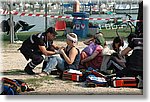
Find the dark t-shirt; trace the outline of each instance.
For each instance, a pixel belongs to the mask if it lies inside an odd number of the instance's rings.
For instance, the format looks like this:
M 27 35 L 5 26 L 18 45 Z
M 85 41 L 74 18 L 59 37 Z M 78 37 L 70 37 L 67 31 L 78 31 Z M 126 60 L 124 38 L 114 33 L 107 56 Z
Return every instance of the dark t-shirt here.
M 52 50 L 52 47 L 53 41 L 47 41 L 46 36 L 46 34 L 44 33 L 38 33 L 40 34 L 35 34 L 30 36 L 29 38 L 24 41 L 20 49 L 21 53 L 22 52 L 28 61 L 29 58 L 32 58 L 33 54 L 40 55 L 42 55 L 42 53 L 39 48 L 39 44 L 41 46 L 45 46 L 47 50 Z
M 129 43 L 128 47 L 132 48 L 130 49 L 135 49 L 137 47 L 141 47 L 142 49 L 143 45 L 143 38 L 133 38 L 131 42 Z
M 143 71 L 143 38 L 133 38 L 131 42 L 129 43 L 128 48 L 129 46 L 132 50 L 133 49 L 132 55 L 130 56 L 129 57 L 127 63 L 127 68 L 129 68 L 133 70 L 139 71 Z

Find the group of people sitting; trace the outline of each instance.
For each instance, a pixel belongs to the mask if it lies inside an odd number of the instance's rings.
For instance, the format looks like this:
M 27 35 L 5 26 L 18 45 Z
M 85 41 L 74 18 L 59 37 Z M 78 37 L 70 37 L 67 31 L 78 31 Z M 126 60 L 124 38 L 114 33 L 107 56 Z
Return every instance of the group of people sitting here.
M 27 74 L 33 75 L 34 74 L 33 69 L 38 65 L 43 62 L 43 66 L 42 71 L 39 75 L 42 76 L 46 76 L 50 74 L 54 68 L 57 68 L 60 73 L 64 71 L 64 70 L 71 69 L 78 70 L 83 68 L 85 69 L 89 67 L 91 67 L 100 72 L 105 74 L 109 74 L 116 73 L 116 76 L 136 76 L 138 75 L 143 76 L 143 39 L 137 38 L 133 36 L 133 35 L 128 38 L 128 47 L 123 50 L 124 43 L 121 37 L 115 37 L 112 44 L 107 44 L 107 43 L 104 38 L 102 32 L 95 34 L 92 38 L 85 41 L 83 43 L 87 45 L 81 52 L 77 47 L 78 40 L 78 36 L 74 33 L 70 33 L 66 35 L 66 42 L 67 46 L 65 47 L 60 47 L 53 44 L 53 40 L 56 38 L 57 32 L 56 34 L 54 27 L 49 27 L 46 32 L 33 35 L 31 35 L 28 39 L 24 41 L 22 45 L 19 49 L 22 54 L 24 55 L 27 60 L 31 59 L 31 60 L 26 66 L 24 70 Z M 126 57 L 126 56 L 130 50 L 133 50 L 132 54 L 128 57 Z M 44 57 L 43 55 L 45 55 L 45 59 Z

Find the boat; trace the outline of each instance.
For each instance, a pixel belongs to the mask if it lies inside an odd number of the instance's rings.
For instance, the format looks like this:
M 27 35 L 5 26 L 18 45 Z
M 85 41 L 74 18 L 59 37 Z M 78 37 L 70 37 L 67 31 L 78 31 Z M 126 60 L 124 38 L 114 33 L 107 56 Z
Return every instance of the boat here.
M 123 14 L 125 12 L 129 14 L 137 14 L 138 12 L 138 8 L 139 8 L 138 4 L 130 4 L 132 5 L 128 4 L 116 4 L 115 7 L 115 13 L 118 14 Z

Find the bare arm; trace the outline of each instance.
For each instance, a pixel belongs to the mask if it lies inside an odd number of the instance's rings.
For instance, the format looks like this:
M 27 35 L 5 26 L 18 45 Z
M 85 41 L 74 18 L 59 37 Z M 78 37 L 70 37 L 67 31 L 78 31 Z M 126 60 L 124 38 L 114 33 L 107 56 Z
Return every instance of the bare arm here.
M 90 56 L 82 60 L 81 63 L 89 62 L 90 61 L 96 57 L 99 53 L 98 51 L 94 51 L 94 53 Z
M 61 53 L 63 56 L 65 60 L 68 64 L 72 64 L 74 62 L 75 58 L 78 53 L 77 49 L 76 48 L 72 48 L 69 53 L 69 56 L 67 56 L 63 49 L 61 49 Z
M 90 38 L 92 39 L 85 40 L 83 43 L 86 45 L 88 45 L 92 43 L 94 39 L 95 38 Z
M 124 49 L 121 53 L 122 56 L 124 56 L 128 54 L 132 49 L 129 47 L 128 47 Z
M 53 44 L 52 46 L 56 49 L 58 50 L 60 47 L 58 46 Z
M 42 53 L 47 56 L 57 54 L 53 51 L 47 51 L 45 46 L 40 46 L 39 44 L 39 48 Z

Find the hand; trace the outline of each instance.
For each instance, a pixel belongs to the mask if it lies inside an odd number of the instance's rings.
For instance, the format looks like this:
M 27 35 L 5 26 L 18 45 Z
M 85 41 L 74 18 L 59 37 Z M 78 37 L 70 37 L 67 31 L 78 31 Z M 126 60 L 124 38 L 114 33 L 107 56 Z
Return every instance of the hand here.
M 59 50 L 54 50 L 56 54 L 59 54 L 60 53 Z
M 64 51 L 64 47 L 61 47 L 59 50 L 60 55 L 61 54 L 66 53 Z

